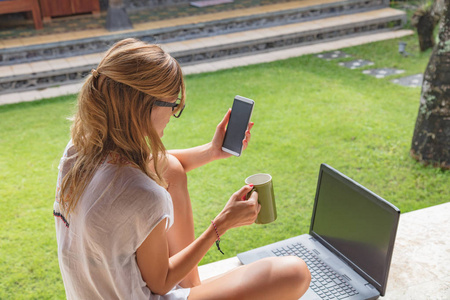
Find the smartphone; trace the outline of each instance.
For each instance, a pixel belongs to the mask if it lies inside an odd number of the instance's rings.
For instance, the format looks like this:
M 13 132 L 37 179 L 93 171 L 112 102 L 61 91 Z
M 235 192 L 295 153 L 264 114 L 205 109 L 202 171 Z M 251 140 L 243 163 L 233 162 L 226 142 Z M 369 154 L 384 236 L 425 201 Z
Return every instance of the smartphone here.
M 251 117 L 254 105 L 254 101 L 250 99 L 237 95 L 234 99 L 233 103 L 230 117 L 225 135 L 224 141 L 222 146 L 222 150 L 226 152 L 236 156 L 240 156 L 242 152 L 243 145 L 243 141 L 245 137 L 245 133 L 248 127 Z

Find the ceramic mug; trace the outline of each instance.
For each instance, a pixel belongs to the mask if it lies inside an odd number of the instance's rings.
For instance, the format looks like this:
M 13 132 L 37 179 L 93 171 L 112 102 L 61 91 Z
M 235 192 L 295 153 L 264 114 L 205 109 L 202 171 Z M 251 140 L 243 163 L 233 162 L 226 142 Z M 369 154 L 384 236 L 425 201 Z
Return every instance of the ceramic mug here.
M 271 175 L 267 174 L 255 174 L 245 179 L 245 184 L 253 184 L 253 188 L 251 192 L 247 195 L 247 200 L 254 189 L 258 194 L 258 201 L 261 205 L 261 209 L 255 222 L 255 223 L 260 224 L 266 224 L 272 222 L 276 220 L 277 216 L 276 206 L 272 179 Z

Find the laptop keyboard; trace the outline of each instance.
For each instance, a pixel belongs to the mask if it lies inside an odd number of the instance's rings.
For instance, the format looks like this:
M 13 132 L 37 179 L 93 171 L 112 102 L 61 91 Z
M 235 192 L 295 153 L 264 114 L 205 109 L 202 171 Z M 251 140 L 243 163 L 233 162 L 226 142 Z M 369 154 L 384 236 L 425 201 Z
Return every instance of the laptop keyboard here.
M 285 247 L 282 247 L 272 251 L 277 256 L 283 256 L 294 255 L 303 259 L 307 265 L 310 271 L 312 279 L 311 281 L 310 288 L 319 296 L 323 299 L 344 299 L 359 293 L 351 286 L 338 274 L 328 266 L 313 253 L 305 248 L 302 244 L 296 243 Z

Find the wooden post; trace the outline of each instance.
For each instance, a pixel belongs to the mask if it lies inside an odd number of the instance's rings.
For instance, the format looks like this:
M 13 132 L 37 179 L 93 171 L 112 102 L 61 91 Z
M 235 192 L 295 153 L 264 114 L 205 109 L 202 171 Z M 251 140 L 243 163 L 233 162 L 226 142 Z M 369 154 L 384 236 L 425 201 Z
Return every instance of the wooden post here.
M 109 5 L 107 13 L 106 25 L 106 29 L 110 31 L 116 31 L 129 29 L 133 28 L 132 24 L 126 12 L 125 7 L 122 0 L 109 0 Z

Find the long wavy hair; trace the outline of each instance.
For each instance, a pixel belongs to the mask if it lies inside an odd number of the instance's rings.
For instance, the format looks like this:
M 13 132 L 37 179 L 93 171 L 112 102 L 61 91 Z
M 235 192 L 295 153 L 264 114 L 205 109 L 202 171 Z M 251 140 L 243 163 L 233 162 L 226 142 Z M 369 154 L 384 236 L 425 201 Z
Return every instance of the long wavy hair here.
M 62 181 L 60 196 L 61 207 L 67 215 L 75 208 L 84 190 L 92 178 L 96 170 L 108 154 L 113 150 L 162 186 L 166 186 L 161 170 L 166 150 L 159 136 L 151 124 L 150 114 L 155 100 L 166 98 L 181 98 L 181 103 L 177 109 L 181 109 L 185 101 L 185 86 L 180 65 L 175 59 L 156 45 L 150 45 L 135 39 L 126 39 L 117 43 L 108 50 L 93 74 L 88 76 L 78 96 L 77 109 L 70 132 L 76 152 L 70 159 L 74 161 Z

